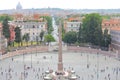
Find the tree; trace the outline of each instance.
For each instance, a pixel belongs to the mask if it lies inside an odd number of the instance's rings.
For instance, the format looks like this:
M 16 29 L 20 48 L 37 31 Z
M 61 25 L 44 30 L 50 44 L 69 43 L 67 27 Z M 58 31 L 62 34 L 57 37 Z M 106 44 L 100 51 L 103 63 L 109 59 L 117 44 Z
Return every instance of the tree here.
M 46 19 L 47 23 L 47 29 L 49 35 L 53 30 L 52 23 L 52 17 L 48 16 L 42 16 L 42 17 L 44 20 L 45 21 Z
M 83 42 L 83 38 L 84 34 L 82 32 L 82 27 L 80 23 L 80 25 L 78 35 L 77 40 L 79 43 Z
M 96 45 L 100 45 L 101 44 L 102 36 L 102 30 L 101 25 L 102 19 L 100 15 L 96 13 L 91 13 L 93 14 L 89 14 L 85 15 L 85 18 L 83 19 L 83 23 L 82 27 L 83 25 L 83 30 L 84 38 L 85 42 L 86 42 Z
M 63 25 L 62 26 L 62 41 L 65 35 L 65 31 Z
M 44 31 L 41 31 L 40 36 L 41 41 L 40 39 L 41 43 L 42 42 L 44 34 Z
M 102 15 L 102 18 L 105 19 L 110 19 L 111 17 L 111 15 Z
M 62 41 L 63 39 L 65 34 L 64 23 L 64 19 L 56 16 L 55 18 L 56 24 L 57 25 L 61 24 L 62 28 Z
M 49 34 L 44 36 L 45 38 L 45 42 L 48 42 L 48 46 L 50 42 L 55 41 L 54 37 L 52 35 Z
M 16 27 L 15 30 L 15 42 L 19 43 L 19 47 L 20 45 L 21 40 L 22 42 L 21 37 L 21 32 L 20 27 Z
M 25 33 L 27 34 L 24 34 L 23 39 L 24 40 L 27 42 L 27 46 L 28 46 L 28 42 L 30 38 L 29 33 Z
M 109 44 L 111 44 L 111 37 L 109 33 L 108 35 L 108 31 L 107 27 L 104 31 L 102 41 L 101 46 L 104 47 L 109 47 Z
M 13 20 L 13 17 L 6 14 L 4 14 L 0 16 L 0 22 L 1 22 L 5 21 L 3 20 L 6 19 L 6 16 L 8 20 L 11 21 Z
M 67 32 L 64 36 L 63 40 L 65 43 L 72 44 L 76 42 L 77 40 L 77 33 L 73 31 L 69 31 L 71 32 Z
M 3 21 L 2 26 L 3 24 L 3 29 L 2 30 L 3 34 L 5 37 L 6 39 L 7 37 L 8 44 L 9 46 L 10 40 L 9 42 L 10 34 L 10 33 L 8 21 L 8 18 L 7 15 Z

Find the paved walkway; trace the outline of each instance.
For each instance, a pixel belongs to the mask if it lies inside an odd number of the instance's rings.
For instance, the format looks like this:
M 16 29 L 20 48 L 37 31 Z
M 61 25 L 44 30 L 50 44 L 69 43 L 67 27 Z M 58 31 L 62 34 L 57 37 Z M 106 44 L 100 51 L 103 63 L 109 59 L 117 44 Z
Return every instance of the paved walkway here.
M 32 52 L 48 52 L 49 51 L 48 47 L 49 48 L 48 46 L 37 46 L 33 47 L 26 47 L 25 49 L 21 50 L 17 50 L 12 52 L 8 52 L 8 53 L 2 56 L 2 60 L 3 59 L 13 56 L 17 55 L 26 54 Z M 83 47 L 69 46 L 67 47 L 67 51 L 71 51 L 80 52 L 85 52 L 94 53 L 98 53 L 102 54 L 113 57 L 116 57 L 116 53 L 111 52 L 107 51 L 104 51 L 96 49 L 89 48 Z M 51 47 L 52 47 L 52 46 L 51 45 Z
M 109 51 L 103 51 L 99 49 L 95 49 L 86 47 L 80 47 L 72 46 L 68 46 L 68 51 L 72 51 L 81 52 L 85 52 L 94 53 L 98 53 L 109 56 L 114 57 L 116 57 L 116 53 Z
M 3 60 L 0 60 L 0 80 L 43 80 L 44 72 L 47 70 L 51 69 L 55 71 L 57 71 L 57 55 L 58 52 L 48 52 L 48 47 L 46 46 L 42 47 L 38 46 L 33 48 L 27 47 L 26 49 L 17 51 L 11 52 L 7 54 L 2 57 Z M 115 54 L 104 51 L 93 49 L 81 47 L 68 47 L 68 51 L 63 52 L 63 56 L 64 70 L 75 70 L 78 77 L 78 80 L 119 80 L 120 78 L 120 61 L 119 61 L 115 58 Z M 25 54 L 28 53 L 30 54 Z M 14 56 L 17 55 L 19 56 Z M 97 54 L 98 53 L 100 54 Z
M 12 52 L 8 52 L 8 53 L 3 55 L 2 58 L 3 59 L 7 58 L 18 55 L 31 53 L 31 52 L 35 53 L 36 52 L 47 52 L 48 50 L 48 46 L 36 46 L 34 47 L 26 47 L 25 49 L 13 51 Z
M 97 54 L 83 53 L 71 51 L 69 52 L 63 52 L 63 56 L 64 70 L 73 70 L 76 72 L 78 79 L 79 80 L 119 80 L 120 78 L 120 61 L 117 60 L 112 57 L 106 56 L 101 54 Z M 57 52 L 48 52 L 38 53 L 34 53 L 30 52 L 33 54 L 29 54 L 21 55 L 17 56 L 4 59 L 5 60 L 0 61 L 0 79 L 3 80 L 43 80 L 44 72 L 47 70 L 51 69 L 55 71 L 57 71 L 57 63 L 58 61 L 57 56 L 58 56 Z

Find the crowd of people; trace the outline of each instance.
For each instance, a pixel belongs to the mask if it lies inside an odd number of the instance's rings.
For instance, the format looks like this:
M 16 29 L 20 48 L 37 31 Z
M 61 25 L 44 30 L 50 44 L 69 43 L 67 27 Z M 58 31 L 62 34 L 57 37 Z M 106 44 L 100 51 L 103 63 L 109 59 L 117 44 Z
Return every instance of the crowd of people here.
M 21 55 L 4 59 L 0 61 L 0 79 L 5 80 L 45 80 L 43 79 L 45 75 L 45 71 L 48 70 L 53 69 L 51 70 L 56 71 L 57 69 L 57 62 L 58 64 L 57 56 L 57 52 L 53 52 L 55 53 L 36 53 Z M 71 52 L 71 53 L 63 53 L 63 62 L 64 68 L 63 68 L 65 71 L 70 70 L 74 70 L 76 74 L 77 78 L 77 80 L 112 80 L 119 80 L 120 78 L 120 62 L 116 60 L 109 56 L 100 55 L 96 54 L 82 53 L 76 53 Z M 76 57 L 75 58 L 71 57 L 72 55 L 70 54 L 72 54 Z M 110 61 L 114 61 L 116 63 L 114 63 Z M 67 55 L 69 54 L 70 56 Z M 81 61 L 83 61 L 84 59 L 84 62 Z M 78 61 L 79 59 L 80 61 Z M 103 61 L 103 65 L 102 63 Z M 101 67 L 102 66 L 104 67 Z

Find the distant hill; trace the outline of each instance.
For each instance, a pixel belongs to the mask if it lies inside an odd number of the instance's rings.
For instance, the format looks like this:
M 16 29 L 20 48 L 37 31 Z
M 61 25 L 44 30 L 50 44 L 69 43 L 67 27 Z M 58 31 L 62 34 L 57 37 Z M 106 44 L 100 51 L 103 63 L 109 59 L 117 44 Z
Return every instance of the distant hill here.
M 120 9 L 68 9 L 54 8 L 43 8 L 37 9 L 31 8 L 33 9 L 24 9 L 18 10 L 14 9 L 8 10 L 0 10 L 0 14 L 7 14 L 20 13 L 28 14 L 39 13 L 44 13 L 57 14 L 68 14 L 71 13 L 69 14 L 76 13 L 84 13 L 85 14 L 90 13 L 94 13 L 107 14 L 111 14 L 120 13 Z

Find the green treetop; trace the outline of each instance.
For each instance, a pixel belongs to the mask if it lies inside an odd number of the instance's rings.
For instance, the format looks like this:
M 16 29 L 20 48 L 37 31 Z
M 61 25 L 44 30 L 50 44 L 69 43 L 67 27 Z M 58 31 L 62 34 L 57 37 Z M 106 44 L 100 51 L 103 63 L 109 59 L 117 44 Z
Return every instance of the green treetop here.
M 102 19 L 100 15 L 96 13 L 91 13 L 93 14 L 89 14 L 85 15 L 85 19 L 84 17 L 83 22 L 82 28 L 83 27 L 84 38 L 86 42 L 96 45 L 100 45 L 101 44 L 102 36 L 102 30 L 101 25 Z

